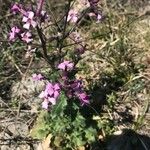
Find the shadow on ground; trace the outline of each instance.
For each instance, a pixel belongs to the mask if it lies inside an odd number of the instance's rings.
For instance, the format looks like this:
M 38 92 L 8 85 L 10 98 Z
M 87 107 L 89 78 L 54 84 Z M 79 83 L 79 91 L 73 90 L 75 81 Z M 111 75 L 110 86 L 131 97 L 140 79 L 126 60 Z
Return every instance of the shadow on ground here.
M 123 134 L 118 135 L 114 135 L 109 138 L 111 139 L 107 141 L 109 141 L 108 144 L 107 150 L 150 150 L 150 137 L 143 135 L 137 133 L 132 130 L 124 129 L 122 133 Z

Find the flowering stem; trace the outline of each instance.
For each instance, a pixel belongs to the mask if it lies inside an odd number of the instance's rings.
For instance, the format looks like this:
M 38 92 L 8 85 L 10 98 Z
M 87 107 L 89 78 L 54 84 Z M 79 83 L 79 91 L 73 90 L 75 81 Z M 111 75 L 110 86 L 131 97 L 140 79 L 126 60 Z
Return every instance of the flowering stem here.
M 65 17 L 64 27 L 63 32 L 63 38 L 65 35 L 65 33 L 67 25 L 67 20 L 70 9 L 71 5 L 71 1 L 69 0 L 68 0 L 67 11 Z
M 36 14 L 37 16 L 40 15 L 40 11 L 41 12 L 44 1 L 45 0 L 39 0 L 38 5 L 37 11 Z
M 46 61 L 51 65 L 51 64 L 48 57 L 47 53 L 46 42 L 43 37 L 43 32 L 42 34 L 41 27 L 40 29 L 38 25 L 37 28 L 36 26 L 37 32 L 41 42 L 43 52 L 43 56 Z
M 77 26 L 78 24 L 84 16 L 88 11 L 89 9 L 86 10 L 86 12 L 85 10 L 81 16 L 74 25 L 68 32 L 68 34 L 67 32 L 64 38 L 67 38 L 70 34 L 73 30 L 74 32 L 74 30 Z
M 54 23 L 57 27 L 60 33 L 61 31 L 61 29 L 56 19 L 56 17 L 55 17 L 51 8 L 51 5 L 50 0 L 48 2 L 49 6 L 49 10 L 51 14 L 52 18 L 53 16 Z

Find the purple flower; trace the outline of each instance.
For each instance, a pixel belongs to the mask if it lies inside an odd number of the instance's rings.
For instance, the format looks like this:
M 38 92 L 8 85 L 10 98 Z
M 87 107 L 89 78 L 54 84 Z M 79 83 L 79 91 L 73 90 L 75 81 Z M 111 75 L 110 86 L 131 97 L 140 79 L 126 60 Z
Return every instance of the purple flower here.
M 48 101 L 53 105 L 56 105 L 56 99 L 52 97 L 48 97 Z
M 101 20 L 102 18 L 102 15 L 99 13 L 92 12 L 88 14 L 91 18 L 92 17 L 96 18 L 98 24 Z
M 10 41 L 14 41 L 16 39 L 17 35 L 20 31 L 20 29 L 16 26 L 11 28 L 11 32 L 9 34 L 9 39 Z
M 58 97 L 60 92 L 60 87 L 58 83 L 57 85 L 57 83 L 53 85 L 54 84 L 48 83 L 46 86 L 45 92 L 46 91 L 48 95 L 53 97 L 56 98 Z
M 85 91 L 84 93 L 84 90 L 83 85 L 81 80 L 73 80 L 75 81 L 71 81 L 68 85 L 68 86 L 65 87 L 67 94 L 67 95 L 69 98 L 76 97 L 80 100 L 81 104 L 82 105 L 89 104 L 89 97 L 86 93 Z
M 48 16 L 46 11 L 41 11 L 40 15 L 41 19 L 41 22 L 44 22 L 47 18 L 48 20 Z
M 32 36 L 30 32 L 25 32 L 21 34 L 22 40 L 26 42 L 27 43 L 31 42 L 33 39 L 30 37 Z
M 12 13 L 15 14 L 19 12 L 20 12 L 21 8 L 22 10 L 22 5 L 20 4 L 15 3 L 11 8 Z
M 49 82 L 49 84 L 48 82 L 45 88 L 45 90 L 40 93 L 39 98 L 45 99 L 44 100 L 42 104 L 42 106 L 45 106 L 42 108 L 48 108 L 47 104 L 48 105 L 51 104 L 51 105 L 55 105 L 58 97 L 59 97 L 60 93 L 60 85 L 57 83 L 53 84 Z
M 33 19 L 34 17 L 34 12 L 30 11 L 28 11 L 26 16 L 23 17 L 22 21 L 26 23 L 22 26 L 24 27 L 22 28 L 29 29 L 31 25 L 33 27 L 35 28 L 37 24 Z
M 73 70 L 74 66 L 75 65 L 71 62 L 69 61 L 65 61 L 63 62 L 58 65 L 58 69 L 65 71 L 69 71 Z
M 82 92 L 78 93 L 77 95 L 80 100 L 82 105 L 87 104 L 89 104 L 89 97 L 86 93 Z
M 77 22 L 78 18 L 78 14 L 77 11 L 76 11 L 72 9 L 71 9 L 68 14 L 67 20 L 69 23 L 69 21 L 73 23 Z
M 23 14 L 24 15 L 26 15 L 27 14 L 25 10 L 23 8 L 21 4 L 19 4 L 15 3 L 11 8 L 11 12 L 14 14 L 18 13 L 19 12 Z
M 75 92 L 81 91 L 81 90 L 83 87 L 82 82 L 80 80 L 77 80 L 73 81 L 70 85 L 70 86 L 73 90 Z
M 38 81 L 44 79 L 44 77 L 40 74 L 34 74 L 33 73 L 32 78 L 34 81 Z
M 97 15 L 97 23 L 99 23 L 101 21 L 102 17 L 102 15 L 98 14 Z

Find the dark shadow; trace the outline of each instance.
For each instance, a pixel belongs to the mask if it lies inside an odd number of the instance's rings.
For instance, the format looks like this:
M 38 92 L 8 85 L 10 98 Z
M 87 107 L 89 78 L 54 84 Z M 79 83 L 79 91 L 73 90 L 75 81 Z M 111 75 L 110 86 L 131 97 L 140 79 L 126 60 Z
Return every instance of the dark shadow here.
M 123 75 L 118 75 L 117 73 L 112 76 L 113 75 L 105 74 L 101 75 L 101 77 L 97 83 L 93 86 L 92 85 L 88 87 L 92 87 L 89 91 L 90 91 L 91 97 L 92 101 L 93 100 L 91 105 L 93 106 L 91 107 L 95 107 L 94 108 L 98 113 L 101 109 L 102 105 L 108 104 L 107 103 L 107 95 L 111 94 L 113 91 L 117 91 L 123 86 L 124 82 L 122 79 L 123 79 Z
M 130 129 L 124 129 L 120 135 L 113 135 L 109 137 L 106 138 L 105 141 L 101 141 L 93 143 L 90 147 L 85 150 L 150 150 L 150 137 L 147 137 L 149 136 L 139 134 L 134 131 Z
M 150 150 L 150 137 L 147 137 L 149 136 L 139 134 L 132 130 L 126 129 L 124 129 L 122 133 L 123 134 L 118 135 L 114 135 L 110 137 L 109 136 L 109 140 L 107 140 L 107 145 L 108 145 L 106 149 L 107 150 Z

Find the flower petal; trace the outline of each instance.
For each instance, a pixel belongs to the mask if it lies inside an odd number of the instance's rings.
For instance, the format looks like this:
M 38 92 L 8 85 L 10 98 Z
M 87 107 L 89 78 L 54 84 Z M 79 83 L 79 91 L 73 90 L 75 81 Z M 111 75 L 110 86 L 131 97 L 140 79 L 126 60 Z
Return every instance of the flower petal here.
M 48 109 L 48 104 L 50 103 L 46 100 L 45 99 L 42 103 L 42 108 L 47 109 Z
M 25 15 L 22 20 L 22 22 L 27 22 L 28 20 L 28 19 Z
M 28 13 L 28 18 L 33 19 L 34 15 L 34 12 L 30 11 Z
M 35 28 L 37 24 L 35 21 L 31 20 L 31 25 Z
M 51 102 L 52 105 L 55 105 L 56 103 L 56 99 L 52 97 L 47 99 L 49 100 L 47 101 Z
M 30 28 L 30 23 L 27 23 L 23 25 L 23 28 L 28 29 Z

